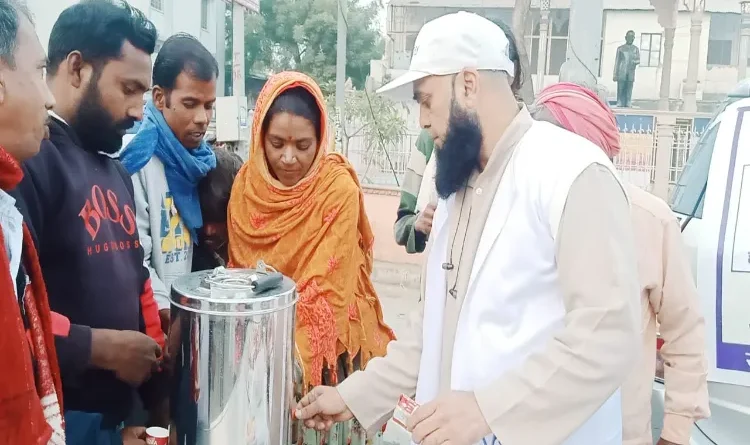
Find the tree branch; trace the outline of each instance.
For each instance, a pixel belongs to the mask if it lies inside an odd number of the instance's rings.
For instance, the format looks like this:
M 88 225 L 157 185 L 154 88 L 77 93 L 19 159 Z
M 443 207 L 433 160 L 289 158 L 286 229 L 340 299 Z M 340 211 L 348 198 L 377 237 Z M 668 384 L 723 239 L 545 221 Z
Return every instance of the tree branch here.
M 353 137 L 360 133 L 363 129 L 367 127 L 367 124 L 364 124 L 357 130 L 351 134 L 351 137 Z

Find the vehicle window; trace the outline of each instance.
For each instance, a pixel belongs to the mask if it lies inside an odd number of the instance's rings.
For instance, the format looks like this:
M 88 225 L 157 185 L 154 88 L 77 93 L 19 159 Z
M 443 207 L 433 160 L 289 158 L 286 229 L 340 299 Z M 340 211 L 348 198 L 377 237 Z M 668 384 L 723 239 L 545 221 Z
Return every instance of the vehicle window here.
M 703 191 L 708 179 L 709 170 L 720 123 L 716 123 L 703 134 L 692 152 L 677 181 L 670 200 L 670 205 L 673 211 L 685 215 L 689 215 L 695 210 L 694 217 L 701 218 L 703 209 L 705 193 Z

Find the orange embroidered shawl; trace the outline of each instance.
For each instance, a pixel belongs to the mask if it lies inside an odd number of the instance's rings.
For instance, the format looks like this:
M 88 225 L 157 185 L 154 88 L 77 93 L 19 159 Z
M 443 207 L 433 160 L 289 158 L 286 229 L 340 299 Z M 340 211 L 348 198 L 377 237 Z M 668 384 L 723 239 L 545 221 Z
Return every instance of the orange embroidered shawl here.
M 255 267 L 258 260 L 262 260 L 296 281 L 300 298 L 298 303 L 295 336 L 297 357 L 303 368 L 303 385 L 305 392 L 313 385 L 321 385 L 324 366 L 335 383 L 338 357 L 347 351 L 350 368 L 357 353 L 362 369 L 372 356 L 384 356 L 387 343 L 394 338 L 393 332 L 383 321 L 382 309 L 371 281 L 374 237 L 365 211 L 363 197 L 356 173 L 346 159 L 339 154 L 327 153 L 327 121 L 323 95 L 316 83 L 306 75 L 294 72 L 285 72 L 273 76 L 267 81 L 257 101 L 253 121 L 250 157 L 237 175 L 228 207 L 229 249 L 230 267 Z M 304 87 L 315 97 L 321 110 L 321 135 L 317 154 L 310 171 L 299 183 L 292 187 L 285 187 L 270 174 L 263 147 L 262 124 L 274 100 L 284 91 L 294 87 Z

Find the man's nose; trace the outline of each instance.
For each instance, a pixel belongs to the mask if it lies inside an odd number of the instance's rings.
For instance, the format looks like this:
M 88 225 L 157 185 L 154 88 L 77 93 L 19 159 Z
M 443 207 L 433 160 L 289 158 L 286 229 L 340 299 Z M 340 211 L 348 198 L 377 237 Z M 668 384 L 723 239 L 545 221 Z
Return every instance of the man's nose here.
M 430 126 L 430 122 L 429 118 L 428 113 L 422 112 L 420 112 L 420 116 L 419 121 L 420 127 L 424 129 L 428 129 Z
M 206 124 L 210 121 L 210 119 L 209 115 L 210 111 L 204 110 L 200 110 L 195 114 L 194 119 L 194 123 L 201 125 Z
M 143 107 L 141 106 L 135 106 L 137 107 L 132 107 L 128 109 L 127 116 L 137 121 L 141 121 L 143 118 Z
M 56 101 L 54 96 L 51 91 L 48 87 L 46 83 L 44 84 L 45 94 L 45 106 L 47 110 L 52 110 L 56 104 Z

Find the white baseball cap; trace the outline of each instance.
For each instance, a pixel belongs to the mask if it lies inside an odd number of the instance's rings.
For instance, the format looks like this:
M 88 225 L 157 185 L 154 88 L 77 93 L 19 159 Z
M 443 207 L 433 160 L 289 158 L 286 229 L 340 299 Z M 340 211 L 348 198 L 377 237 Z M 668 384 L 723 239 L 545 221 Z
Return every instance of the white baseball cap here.
M 407 94 L 411 97 L 411 87 L 413 82 L 432 75 L 438 76 L 456 74 L 465 69 L 503 71 L 512 77 L 514 73 L 514 64 L 509 57 L 509 39 L 500 27 L 489 20 L 473 13 L 461 11 L 445 15 L 424 24 L 417 36 L 409 68 L 407 72 L 380 88 L 377 92 L 402 97 Z

